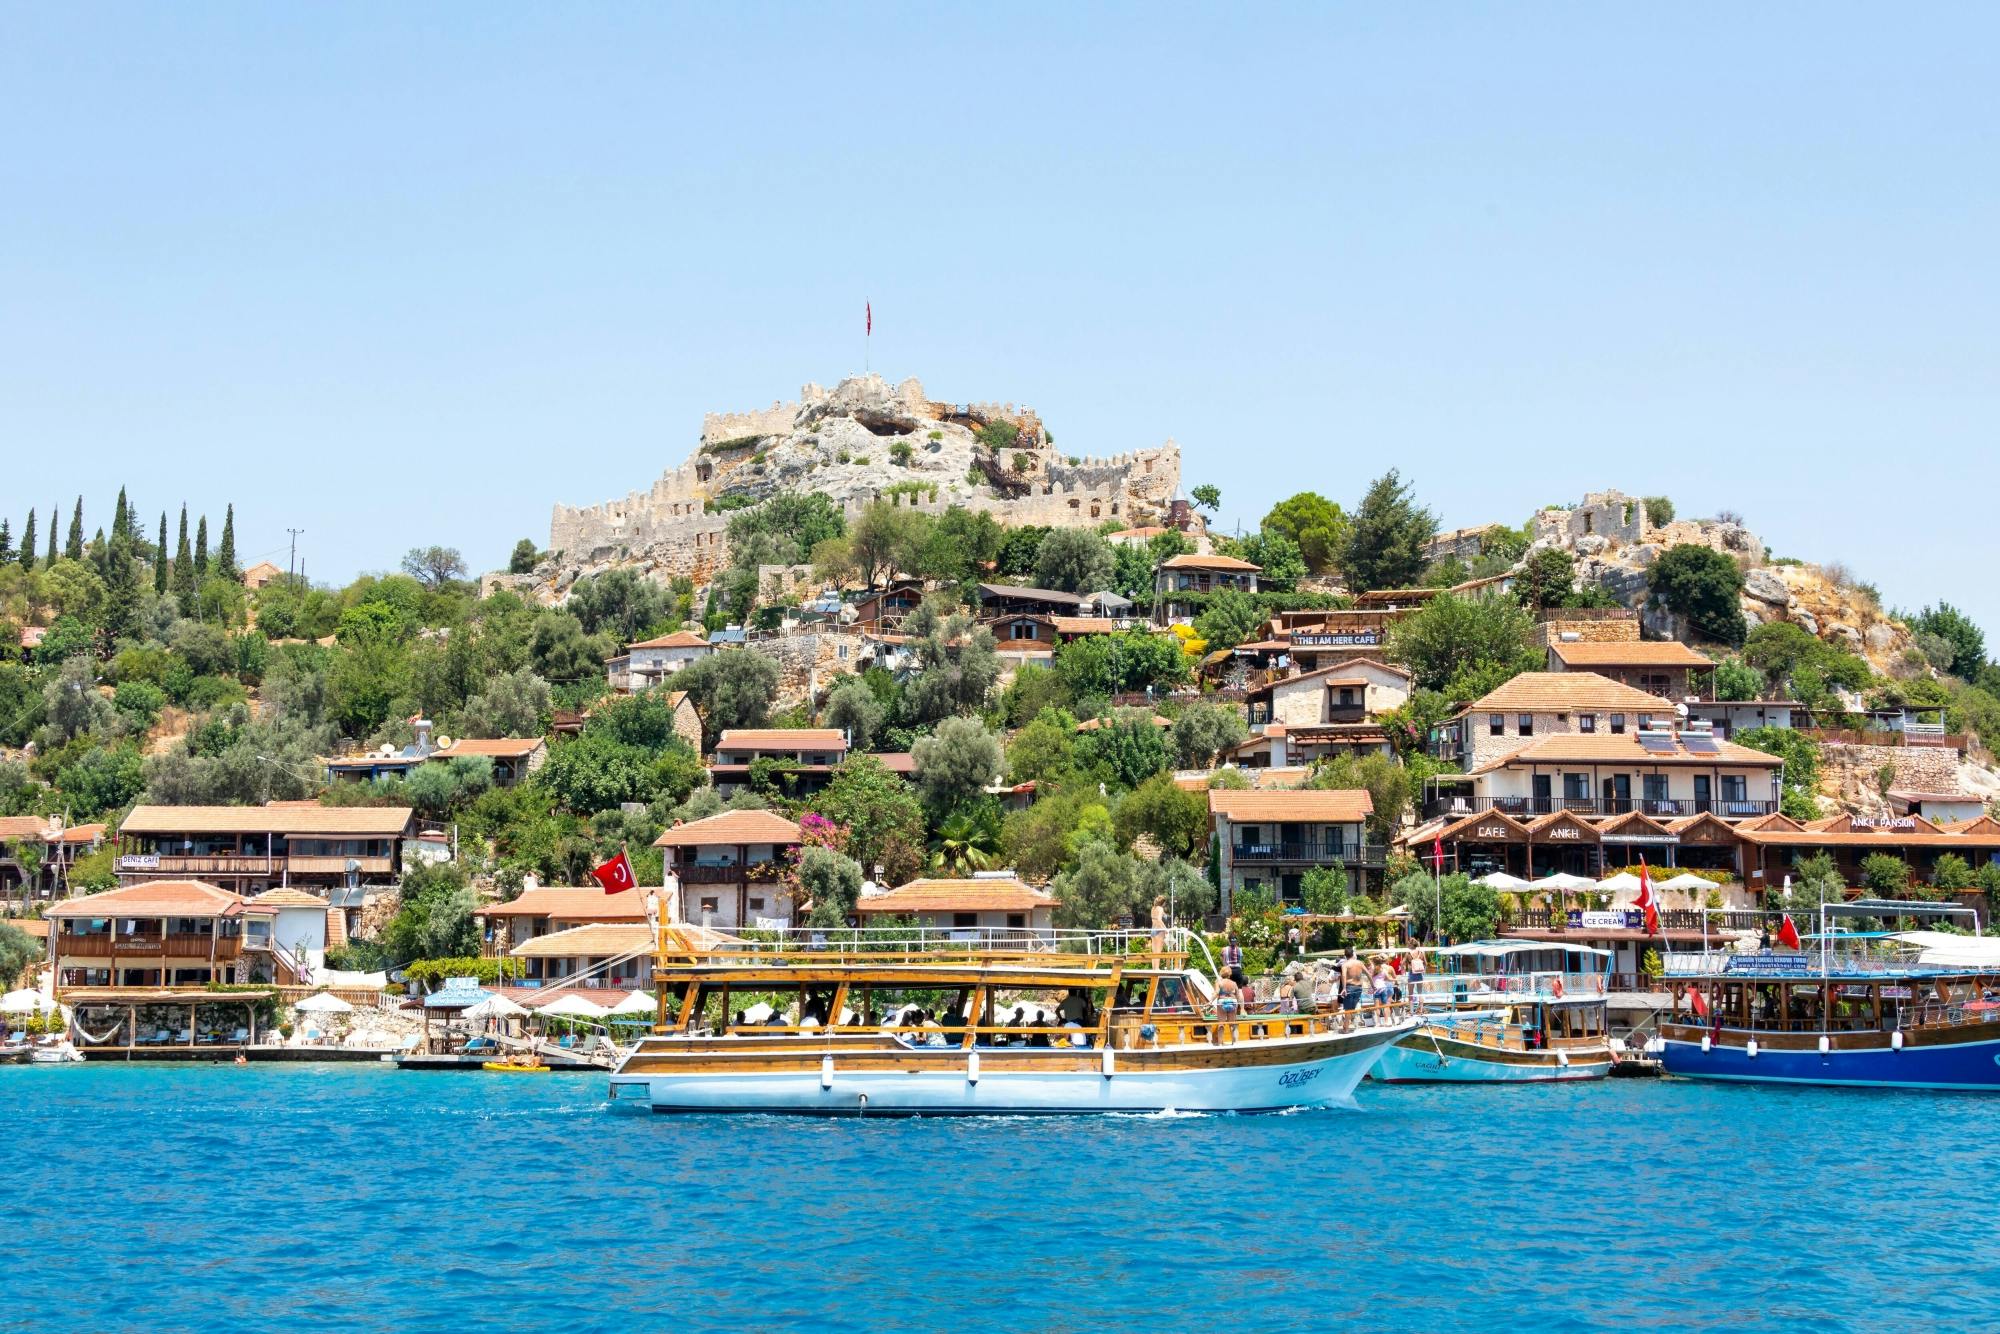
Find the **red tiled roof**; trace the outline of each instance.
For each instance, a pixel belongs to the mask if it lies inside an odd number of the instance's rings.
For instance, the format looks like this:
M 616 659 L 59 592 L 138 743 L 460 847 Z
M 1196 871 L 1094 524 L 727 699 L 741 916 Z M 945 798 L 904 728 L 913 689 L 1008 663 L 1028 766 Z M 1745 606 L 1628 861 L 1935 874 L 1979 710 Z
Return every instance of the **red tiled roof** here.
M 971 879 L 919 879 L 882 894 L 861 898 L 855 906 L 860 914 L 885 913 L 1004 911 L 1023 912 L 1055 905 L 1056 899 L 1016 879 L 995 877 Z
M 627 650 L 657 648 L 706 648 L 711 646 L 705 638 L 690 631 L 683 630 L 626 645 Z
M 203 917 L 235 916 L 245 909 L 245 900 L 231 892 L 205 882 L 186 880 L 162 880 L 140 883 L 55 903 L 45 910 L 45 917 L 62 919 L 75 918 L 153 917 L 160 916 Z
M 1360 821 L 1373 813 L 1372 795 L 1364 789 L 1280 790 L 1272 791 L 1211 789 L 1209 793 L 1210 812 L 1237 821 L 1313 821 L 1339 823 Z
M 729 729 L 722 732 L 714 748 L 718 752 L 726 750 L 846 750 L 848 743 L 844 734 L 840 729 L 820 728 L 764 728 L 760 729 Z
M 729 844 L 795 844 L 802 841 L 802 831 L 799 825 L 769 810 L 732 810 L 668 829 L 655 840 L 655 847 L 675 847 Z
M 506 917 L 547 917 L 558 920 L 587 921 L 644 921 L 645 911 L 642 890 L 636 888 L 609 894 L 598 884 L 583 886 L 538 886 L 525 890 L 512 901 L 483 905 L 475 909 L 475 916 L 491 918 Z

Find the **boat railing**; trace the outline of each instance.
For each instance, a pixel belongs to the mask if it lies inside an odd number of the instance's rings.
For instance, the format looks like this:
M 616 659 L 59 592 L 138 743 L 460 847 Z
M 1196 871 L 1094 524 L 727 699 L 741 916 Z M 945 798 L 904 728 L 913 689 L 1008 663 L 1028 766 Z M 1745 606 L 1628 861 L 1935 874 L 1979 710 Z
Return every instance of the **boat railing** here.
M 1091 965 L 1108 968 L 1115 962 L 1180 969 L 1196 954 L 1207 956 L 1206 943 L 1185 928 L 1088 931 L 1002 927 L 793 927 L 746 928 L 730 936 L 694 939 L 669 930 L 661 934 L 658 954 L 661 967 L 690 964 L 807 962 L 820 963 L 948 963 L 1020 961 L 1053 966 Z
M 1606 995 L 1606 976 L 1598 972 L 1582 973 L 1552 970 L 1504 974 L 1434 974 L 1426 977 L 1415 994 L 1419 1003 L 1457 1005 L 1490 1002 L 1501 1003 L 1538 999 L 1545 1000 Z

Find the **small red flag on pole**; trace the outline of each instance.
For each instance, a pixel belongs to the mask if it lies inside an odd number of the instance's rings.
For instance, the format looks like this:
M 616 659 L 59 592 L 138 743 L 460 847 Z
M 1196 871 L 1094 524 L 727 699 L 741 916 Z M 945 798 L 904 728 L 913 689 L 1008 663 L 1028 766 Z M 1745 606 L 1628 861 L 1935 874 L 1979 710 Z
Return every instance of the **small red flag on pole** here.
M 865 303 L 865 334 L 872 336 L 872 302 Z
M 1801 939 L 1793 920 L 1788 912 L 1782 918 L 1781 925 L 1777 938 L 1778 943 L 1786 948 L 1796 950 L 1801 947 Z
M 592 870 L 591 875 L 601 883 L 607 893 L 616 893 L 636 888 L 636 880 L 626 852 L 621 851 L 616 857 Z
M 1639 875 L 1640 885 L 1634 905 L 1642 911 L 1646 934 L 1650 936 L 1659 934 L 1659 918 L 1651 884 L 1647 865 L 1642 855 Z

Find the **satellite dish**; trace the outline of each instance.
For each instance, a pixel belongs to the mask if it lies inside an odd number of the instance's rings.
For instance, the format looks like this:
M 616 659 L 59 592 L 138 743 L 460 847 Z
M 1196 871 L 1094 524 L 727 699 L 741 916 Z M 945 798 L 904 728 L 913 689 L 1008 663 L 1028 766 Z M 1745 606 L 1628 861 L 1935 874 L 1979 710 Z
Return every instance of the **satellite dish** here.
M 439 735 L 436 740 L 438 749 L 449 749 L 453 744 L 452 740 L 449 736 Z
M 396 748 L 391 743 L 384 743 L 380 749 L 380 755 L 385 758 L 392 758 L 396 753 Z

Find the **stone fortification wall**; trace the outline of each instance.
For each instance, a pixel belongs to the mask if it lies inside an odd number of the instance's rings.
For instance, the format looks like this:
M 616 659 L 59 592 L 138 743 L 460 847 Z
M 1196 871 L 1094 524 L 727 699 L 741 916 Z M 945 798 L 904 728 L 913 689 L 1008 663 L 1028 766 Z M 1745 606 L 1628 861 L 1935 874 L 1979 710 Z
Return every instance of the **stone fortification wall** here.
M 830 631 L 799 633 L 753 641 L 749 648 L 773 657 L 780 666 L 780 677 L 775 696 L 775 704 L 782 709 L 807 701 L 840 676 L 855 672 L 865 650 L 864 640 L 857 632 Z
M 1638 616 L 1628 608 L 1577 609 L 1554 615 L 1537 623 L 1533 637 L 1535 648 L 1546 649 L 1557 642 L 1616 643 L 1638 642 L 1642 638 Z M 1564 641 L 1564 635 L 1574 635 L 1575 639 Z
M 786 491 L 824 493 L 852 516 L 880 498 L 935 514 L 955 505 L 993 513 L 1003 523 L 1091 527 L 1113 519 L 1133 525 L 1164 521 L 1180 486 L 1180 450 L 1173 440 L 1158 448 L 1071 462 L 1054 452 L 1034 411 L 1009 402 L 933 403 L 915 378 L 893 385 L 873 375 L 848 378 L 830 390 L 808 383 L 795 401 L 748 412 L 710 414 L 704 419 L 701 443 L 687 461 L 662 473 L 650 488 L 592 506 L 553 506 L 548 547 L 553 559 L 536 574 L 535 595 L 554 601 L 580 576 L 623 565 L 663 580 L 682 574 L 701 581 L 728 564 L 727 531 L 731 513 L 707 513 L 707 503 L 722 496 L 757 503 Z M 1021 441 L 995 458 L 976 434 L 980 426 L 1004 419 L 1022 429 Z M 995 463 L 1004 471 L 999 492 L 987 482 Z
M 1582 503 L 1570 509 L 1550 508 L 1538 512 L 1533 518 L 1534 540 L 1550 542 L 1574 550 L 1581 539 L 1598 536 L 1610 543 L 1631 545 L 1643 542 L 1647 530 L 1644 501 L 1615 490 L 1586 494 Z

